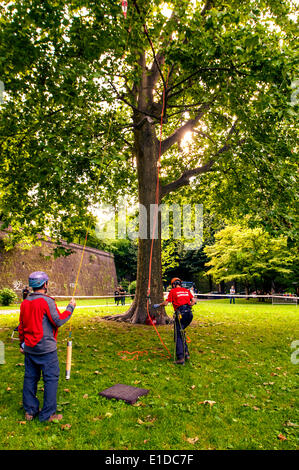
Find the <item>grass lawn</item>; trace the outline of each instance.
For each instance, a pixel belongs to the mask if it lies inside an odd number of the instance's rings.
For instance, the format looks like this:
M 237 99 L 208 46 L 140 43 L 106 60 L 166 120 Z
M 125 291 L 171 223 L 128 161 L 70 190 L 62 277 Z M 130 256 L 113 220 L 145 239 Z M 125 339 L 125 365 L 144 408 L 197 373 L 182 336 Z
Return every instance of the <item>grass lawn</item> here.
M 19 353 L 18 342 L 10 343 L 11 330 L 18 324 L 18 313 L 0 315 L 0 338 L 5 344 L 5 364 L 0 365 L 0 422 L 1 438 L 0 449 L 125 449 L 175 450 L 224 449 L 298 449 L 298 421 L 296 405 L 296 380 L 299 365 L 291 363 L 291 343 L 299 338 L 298 316 L 299 310 L 296 306 L 278 306 L 240 301 L 230 306 L 228 300 L 200 301 L 193 309 L 194 319 L 187 331 L 190 340 L 191 361 L 184 366 L 178 366 L 164 356 L 164 350 L 152 326 L 123 324 L 103 321 L 101 315 L 125 311 L 126 307 L 110 308 L 92 306 L 93 301 L 86 302 L 90 307 L 75 310 L 72 322 L 73 330 L 73 362 L 70 382 L 65 380 L 66 343 L 68 336 L 68 324 L 61 328 L 58 337 L 58 350 L 61 374 L 58 392 L 58 410 L 63 413 L 63 422 L 56 423 L 25 422 L 22 406 L 23 356 Z M 109 400 L 99 396 L 97 392 L 118 383 L 150 389 L 149 394 L 141 398 L 132 406 L 121 401 Z M 159 326 L 159 333 L 173 354 L 173 326 Z M 138 360 L 127 352 L 143 351 Z M 42 380 L 39 386 L 38 395 L 42 401 Z

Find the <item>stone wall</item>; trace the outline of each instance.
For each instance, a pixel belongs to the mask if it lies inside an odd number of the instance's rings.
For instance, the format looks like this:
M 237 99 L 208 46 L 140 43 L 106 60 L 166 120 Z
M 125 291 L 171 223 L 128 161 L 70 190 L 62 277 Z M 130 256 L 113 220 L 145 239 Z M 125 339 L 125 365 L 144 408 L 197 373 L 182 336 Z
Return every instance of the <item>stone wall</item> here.
M 50 241 L 41 241 L 41 246 L 35 246 L 30 249 L 24 249 L 19 246 L 7 252 L 3 248 L 3 246 L 0 247 L 0 289 L 7 287 L 12 288 L 20 297 L 23 286 L 28 285 L 28 277 L 31 272 L 36 271 L 45 271 L 50 278 L 48 295 L 64 295 L 71 296 L 74 288 L 82 254 L 83 246 L 76 244 L 62 244 L 67 248 L 71 248 L 73 253 L 66 257 L 60 257 L 55 260 L 52 254 L 55 245 Z M 92 248 L 86 247 L 84 255 L 75 295 L 113 295 L 114 288 L 117 284 L 117 277 L 113 254 Z M 0 232 L 0 241 L 5 236 L 4 232 Z

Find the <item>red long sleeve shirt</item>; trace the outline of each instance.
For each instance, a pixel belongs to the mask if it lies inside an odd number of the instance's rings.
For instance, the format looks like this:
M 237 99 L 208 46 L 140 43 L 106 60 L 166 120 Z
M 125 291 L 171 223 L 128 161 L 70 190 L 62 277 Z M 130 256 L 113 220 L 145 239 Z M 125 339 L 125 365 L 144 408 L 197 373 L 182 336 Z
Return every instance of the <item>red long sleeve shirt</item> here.
M 70 303 L 64 312 L 60 313 L 53 298 L 41 293 L 31 293 L 21 304 L 20 309 L 19 328 L 18 326 L 20 343 L 25 342 L 24 351 L 34 354 L 44 354 L 56 350 L 57 346 L 57 340 L 58 328 L 68 321 L 73 313 L 74 308 Z

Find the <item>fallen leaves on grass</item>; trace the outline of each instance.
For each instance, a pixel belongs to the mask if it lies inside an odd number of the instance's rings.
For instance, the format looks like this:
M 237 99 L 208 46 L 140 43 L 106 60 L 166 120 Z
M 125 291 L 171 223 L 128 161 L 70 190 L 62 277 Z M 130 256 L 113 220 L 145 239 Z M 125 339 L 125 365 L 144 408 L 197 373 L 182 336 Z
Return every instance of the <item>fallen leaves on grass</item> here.
M 216 402 L 211 400 L 207 400 L 203 401 L 197 403 L 199 404 L 209 404 L 211 407 L 215 405 L 213 404 L 216 404 Z
M 245 403 L 241 406 L 248 407 L 249 407 L 256 411 L 260 410 L 260 408 L 256 406 L 252 406 L 249 404 Z
M 156 417 L 152 417 L 151 415 L 147 415 L 149 416 L 145 416 L 147 417 L 143 419 L 145 420 L 143 420 L 139 418 L 137 419 L 137 423 L 141 425 L 150 426 L 152 426 L 155 421 L 156 421 Z
M 67 393 L 71 392 L 70 391 L 70 389 L 64 389 L 63 391 Z
M 62 430 L 69 430 L 71 428 L 71 424 L 62 424 L 61 427 Z
M 195 444 L 199 439 L 197 436 L 193 438 L 187 438 L 186 441 L 191 444 Z
M 135 407 L 141 407 L 139 406 L 145 407 L 146 405 L 146 404 L 140 401 L 132 405 Z
M 99 416 L 92 418 L 92 421 L 96 422 L 97 421 L 101 420 L 105 417 L 103 415 L 99 415 Z
M 277 436 L 279 440 L 283 441 L 287 440 L 286 436 L 285 436 L 281 433 L 279 433 L 278 436 Z
M 287 421 L 284 425 L 284 426 L 289 427 L 297 427 L 295 428 L 299 427 L 299 425 L 295 423 L 293 423 L 289 421 Z

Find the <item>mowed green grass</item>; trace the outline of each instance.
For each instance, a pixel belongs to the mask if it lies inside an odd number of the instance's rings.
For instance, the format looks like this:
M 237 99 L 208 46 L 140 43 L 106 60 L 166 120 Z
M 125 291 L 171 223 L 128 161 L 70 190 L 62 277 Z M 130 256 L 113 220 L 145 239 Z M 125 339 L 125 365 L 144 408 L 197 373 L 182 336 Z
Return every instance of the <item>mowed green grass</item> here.
M 73 362 L 70 382 L 65 380 L 66 342 L 68 338 L 68 324 L 61 328 L 58 337 L 58 350 L 61 372 L 58 394 L 58 411 L 63 414 L 63 422 L 56 423 L 25 422 L 22 406 L 23 356 L 19 353 L 18 342 L 10 343 L 11 330 L 18 324 L 18 314 L 0 315 L 0 338 L 5 344 L 5 364 L 0 365 L 0 415 L 1 449 L 148 449 L 152 450 L 209 449 L 298 449 L 298 394 L 296 388 L 299 364 L 292 364 L 292 341 L 299 340 L 298 307 L 236 301 L 236 305 L 230 305 L 228 300 L 199 302 L 193 309 L 194 319 L 187 331 L 190 341 L 191 360 L 184 367 L 173 364 L 173 357 L 169 358 L 153 327 L 104 321 L 101 317 L 105 314 L 125 311 L 125 307 L 110 308 L 92 306 L 75 310 L 72 321 L 73 347 Z M 99 391 L 118 383 L 149 389 L 148 395 L 142 397 L 132 406 L 122 401 L 108 400 L 98 395 Z M 173 355 L 173 330 L 171 325 L 158 327 L 158 332 Z M 42 402 L 43 393 L 41 380 L 38 395 Z M 172 316 L 172 309 L 168 306 L 168 313 Z M 141 350 L 139 355 L 130 353 Z

